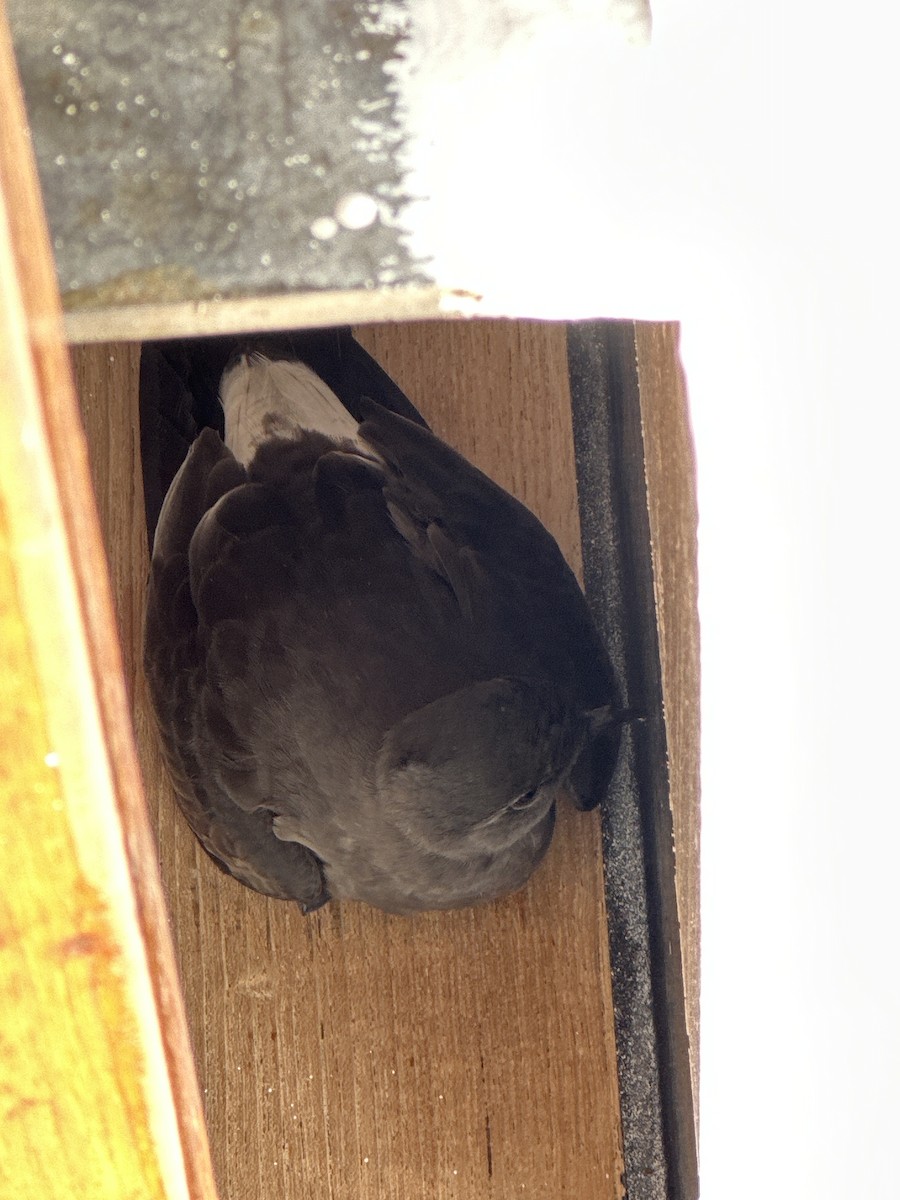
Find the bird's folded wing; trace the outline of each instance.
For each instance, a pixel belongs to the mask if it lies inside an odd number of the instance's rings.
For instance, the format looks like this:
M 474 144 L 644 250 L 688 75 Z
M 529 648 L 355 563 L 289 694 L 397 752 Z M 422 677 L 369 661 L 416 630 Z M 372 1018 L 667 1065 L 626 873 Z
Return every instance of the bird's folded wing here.
M 187 553 L 194 531 L 205 512 L 221 497 L 245 480 L 245 473 L 224 445 L 216 432 L 208 428 L 203 430 L 191 446 L 187 456 L 175 476 L 161 507 L 154 540 L 154 559 L 167 558 L 174 553 Z
M 319 860 L 304 844 L 279 841 L 272 832 L 273 811 L 278 799 L 268 778 L 258 769 L 244 725 L 254 717 L 239 701 L 231 704 L 216 681 L 231 677 L 240 683 L 240 671 L 224 660 L 237 654 L 247 663 L 252 630 L 234 628 L 236 622 L 220 619 L 202 629 L 190 582 L 191 543 L 210 506 L 244 482 L 245 474 L 212 430 L 205 430 L 193 445 L 167 497 L 159 523 L 149 585 L 145 633 L 145 668 L 179 804 L 205 850 L 227 871 L 258 891 L 283 899 L 293 899 L 306 908 L 316 907 L 328 898 Z
M 561 687 L 586 709 L 618 704 L 618 692 L 610 660 L 595 630 L 584 595 L 553 537 L 530 511 L 427 430 L 370 404 L 359 434 L 384 460 L 389 468 L 385 491 L 394 524 L 417 554 L 447 579 L 466 618 L 477 626 L 484 642 L 494 644 L 499 672 L 549 679 Z M 595 808 L 606 791 L 618 757 L 621 731 L 614 722 L 595 736 L 583 752 L 572 773 L 573 801 L 581 809 Z
M 584 596 L 554 538 L 529 510 L 427 430 L 372 405 L 359 432 L 389 465 L 384 492 L 394 523 L 408 543 L 445 575 L 460 597 L 462 607 L 489 626 L 504 627 L 543 654 L 551 678 L 576 684 L 587 708 L 611 702 L 614 694 L 611 668 L 594 629 Z

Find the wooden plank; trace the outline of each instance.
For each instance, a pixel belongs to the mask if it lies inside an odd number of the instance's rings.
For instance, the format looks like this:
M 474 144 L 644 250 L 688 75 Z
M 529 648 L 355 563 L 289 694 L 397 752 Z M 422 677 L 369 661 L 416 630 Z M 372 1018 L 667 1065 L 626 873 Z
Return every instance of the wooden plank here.
M 0 874 L 9 882 L 0 901 L 0 1112 L 4 1125 L 0 1196 L 127 1198 L 213 1200 L 214 1189 L 171 949 L 142 794 L 84 445 L 69 368 L 52 263 L 5 22 L 0 10 L 0 630 L 4 668 L 0 676 L 0 796 L 4 825 L 0 846 Z
M 208 300 L 121 304 L 69 311 L 64 316 L 68 339 L 74 343 L 106 342 L 140 337 L 146 340 L 247 332 L 267 332 L 278 329 L 322 327 L 369 321 L 413 321 L 455 316 L 471 311 L 474 298 L 421 284 L 400 287 L 296 292 L 285 295 L 249 295 Z
M 215 870 L 178 817 L 161 772 L 155 740 L 148 732 L 142 688 L 134 678 L 138 730 L 147 787 L 158 796 L 157 829 L 216 1166 L 224 1194 L 235 1200 L 266 1195 L 285 1200 L 329 1196 L 337 1200 L 489 1200 L 514 1196 L 619 1198 L 622 1156 L 598 818 L 564 811 L 549 858 L 525 892 L 484 909 L 397 919 L 347 902 L 304 918 L 295 908 L 253 894 Z M 552 529 L 576 567 L 580 557 L 564 328 L 520 323 L 439 324 L 366 328 L 358 333 L 440 432 L 532 506 Z M 135 392 L 102 396 L 107 365 L 133 379 L 133 349 L 95 345 L 76 352 L 101 499 L 110 508 L 137 501 L 132 450 Z M 121 612 L 133 613 L 146 574 L 146 549 L 139 523 L 110 514 L 106 528 Z
M 700 652 L 697 561 L 697 508 L 694 458 L 685 382 L 678 356 L 678 324 L 635 323 L 635 330 L 649 514 L 669 766 L 669 784 L 675 843 L 675 877 L 690 1054 L 695 1128 L 699 1128 L 700 866 Z

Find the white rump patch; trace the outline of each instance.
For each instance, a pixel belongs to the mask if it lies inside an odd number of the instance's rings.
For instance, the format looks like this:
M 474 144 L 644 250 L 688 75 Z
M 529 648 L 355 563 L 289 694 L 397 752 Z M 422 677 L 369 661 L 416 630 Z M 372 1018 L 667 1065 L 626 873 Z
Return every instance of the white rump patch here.
M 304 431 L 317 431 L 330 437 L 340 444 L 351 442 L 354 448 L 363 449 L 364 445 L 358 437 L 358 424 L 331 389 L 305 364 L 295 361 L 269 359 L 258 352 L 242 357 L 222 375 L 220 397 L 225 415 L 225 442 L 237 460 L 246 466 L 251 461 L 259 445 L 270 437 L 300 437 Z

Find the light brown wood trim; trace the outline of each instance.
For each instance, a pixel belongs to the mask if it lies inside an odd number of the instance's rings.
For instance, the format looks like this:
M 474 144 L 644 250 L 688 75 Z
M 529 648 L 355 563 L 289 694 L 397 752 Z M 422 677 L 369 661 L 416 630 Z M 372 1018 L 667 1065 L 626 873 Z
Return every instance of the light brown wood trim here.
M 684 376 L 679 360 L 677 323 L 634 323 L 640 395 L 645 465 L 669 767 L 669 783 L 675 847 L 675 885 L 679 923 L 695 1125 L 699 1129 L 700 885 L 700 639 L 698 609 L 697 534 L 698 519 L 693 445 Z
M 69 364 L 52 261 L 8 31 L 0 10 L 0 612 L 3 651 L 0 750 L 0 796 L 4 827 L 0 845 L 0 876 L 7 881 L 0 907 L 0 1093 L 5 1149 L 0 1175 L 0 1196 L 67 1197 L 212 1200 L 215 1195 L 202 1114 L 134 746 L 104 557 Z
M 99 308 L 72 309 L 64 315 L 68 340 L 75 344 L 159 339 L 214 334 L 270 332 L 277 329 L 313 328 L 373 321 L 414 321 L 467 316 L 470 305 L 461 310 L 458 298 L 435 287 L 425 286 L 337 291 L 315 291 L 267 296 L 263 295 L 192 301 L 110 305 Z

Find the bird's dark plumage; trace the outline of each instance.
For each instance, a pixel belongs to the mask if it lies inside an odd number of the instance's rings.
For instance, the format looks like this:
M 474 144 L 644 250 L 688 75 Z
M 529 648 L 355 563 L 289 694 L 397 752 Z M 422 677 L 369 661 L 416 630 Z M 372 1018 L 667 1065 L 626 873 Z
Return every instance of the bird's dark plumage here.
M 524 884 L 550 843 L 557 797 L 568 790 L 578 808 L 593 809 L 605 793 L 617 756 L 620 734 L 615 683 L 580 589 L 551 536 L 530 512 L 433 435 L 393 383 L 344 329 L 257 344 L 224 373 L 226 446 L 214 392 L 237 347 L 234 338 L 146 348 L 141 365 L 147 510 L 152 523 L 173 467 L 159 449 L 180 439 L 188 454 L 165 499 L 156 528 L 145 633 L 145 662 L 150 688 L 180 805 L 203 846 L 232 874 L 252 888 L 314 908 L 333 896 L 361 899 L 391 911 L 454 907 L 490 899 Z M 310 403 L 330 434 L 312 432 L 303 405 Z

